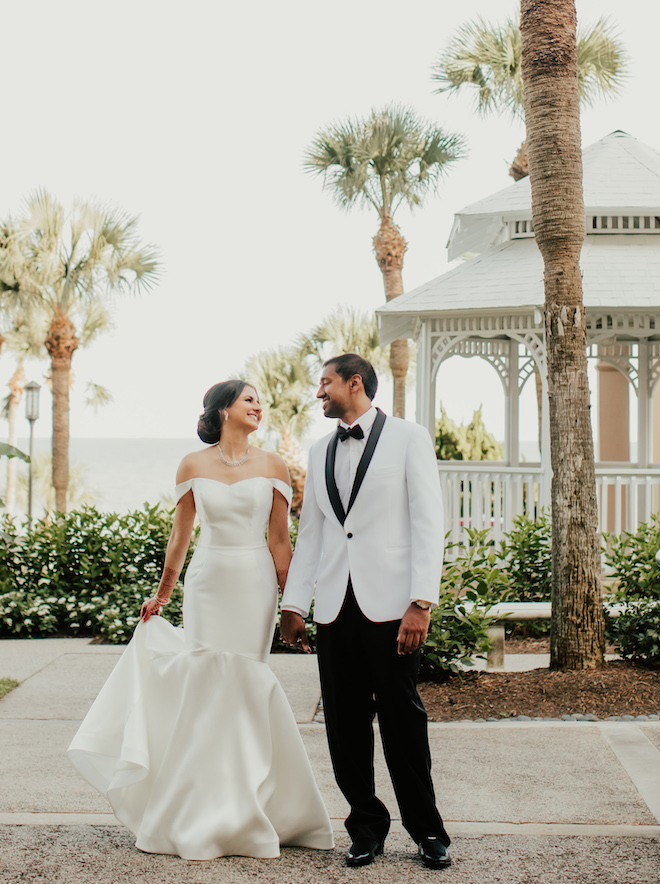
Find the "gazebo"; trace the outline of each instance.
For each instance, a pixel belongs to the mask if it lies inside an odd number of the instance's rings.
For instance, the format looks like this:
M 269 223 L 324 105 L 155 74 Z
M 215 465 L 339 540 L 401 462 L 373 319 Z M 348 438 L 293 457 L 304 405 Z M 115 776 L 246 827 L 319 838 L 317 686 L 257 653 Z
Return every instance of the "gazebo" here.
M 440 365 L 451 356 L 482 357 L 498 372 L 506 403 L 504 462 L 438 462 L 453 539 L 462 540 L 465 527 L 492 527 L 496 536 L 511 529 L 514 515 L 525 512 L 533 516 L 550 503 L 551 476 L 543 314 L 543 261 L 534 240 L 529 182 L 527 178 L 457 212 L 448 244 L 449 259 L 466 259 L 449 272 L 393 300 L 377 311 L 382 344 L 405 336 L 417 342 L 416 419 L 434 435 L 436 418 L 436 378 Z M 581 256 L 589 357 L 598 360 L 599 431 L 600 449 L 596 467 L 601 530 L 629 530 L 659 508 L 660 492 L 660 416 L 654 433 L 653 394 L 660 372 L 660 153 L 618 130 L 583 151 L 586 236 Z M 521 463 L 519 444 L 519 398 L 524 386 L 537 370 L 542 380 L 540 463 Z M 630 462 L 628 390 L 630 385 L 637 397 L 637 450 L 634 464 Z

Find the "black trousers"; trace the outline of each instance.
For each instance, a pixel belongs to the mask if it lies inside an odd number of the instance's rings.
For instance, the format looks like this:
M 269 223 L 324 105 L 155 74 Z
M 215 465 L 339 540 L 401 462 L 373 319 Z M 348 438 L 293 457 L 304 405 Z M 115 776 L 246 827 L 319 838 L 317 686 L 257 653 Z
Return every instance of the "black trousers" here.
M 426 711 L 417 690 L 417 681 L 420 652 L 398 656 L 396 638 L 401 621 L 372 622 L 365 617 L 357 605 L 350 580 L 341 611 L 334 622 L 317 626 L 317 650 L 327 735 L 336 781 L 352 809 L 345 825 L 353 840 L 362 837 L 382 842 L 390 829 L 390 816 L 388 810 L 375 794 L 373 721 L 377 712 L 385 756 L 405 828 L 416 842 L 430 834 L 436 834 L 448 847 L 450 840 L 436 807 L 432 781 Z

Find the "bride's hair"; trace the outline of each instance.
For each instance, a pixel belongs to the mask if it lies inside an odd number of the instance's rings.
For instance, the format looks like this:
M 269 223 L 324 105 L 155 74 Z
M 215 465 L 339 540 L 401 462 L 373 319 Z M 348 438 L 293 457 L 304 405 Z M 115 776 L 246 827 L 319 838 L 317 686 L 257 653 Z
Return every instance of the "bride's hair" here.
M 214 444 L 220 441 L 224 417 L 223 413 L 225 409 L 231 407 L 241 394 L 244 388 L 250 386 L 247 382 L 239 379 L 232 379 L 214 385 L 206 393 L 203 398 L 204 412 L 199 418 L 197 430 L 200 439 L 206 444 Z

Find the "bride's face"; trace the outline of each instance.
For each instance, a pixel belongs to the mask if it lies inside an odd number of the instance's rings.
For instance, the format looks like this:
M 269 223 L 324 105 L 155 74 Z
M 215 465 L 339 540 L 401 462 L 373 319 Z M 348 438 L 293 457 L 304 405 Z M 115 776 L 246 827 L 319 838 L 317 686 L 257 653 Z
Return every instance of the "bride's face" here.
M 262 416 L 262 408 L 256 390 L 250 386 L 246 386 L 232 406 L 226 410 L 230 426 L 242 427 L 249 432 L 254 432 L 259 426 Z

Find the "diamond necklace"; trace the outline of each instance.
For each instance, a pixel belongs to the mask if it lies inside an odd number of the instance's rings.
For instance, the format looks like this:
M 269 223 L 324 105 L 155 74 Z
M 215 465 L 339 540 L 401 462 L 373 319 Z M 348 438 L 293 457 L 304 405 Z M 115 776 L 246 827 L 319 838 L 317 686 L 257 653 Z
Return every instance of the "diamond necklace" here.
M 236 467 L 242 465 L 247 459 L 249 452 L 249 443 L 245 454 L 240 460 L 236 461 L 230 461 L 226 459 L 218 442 L 216 445 L 219 455 L 224 464 L 228 466 Z

